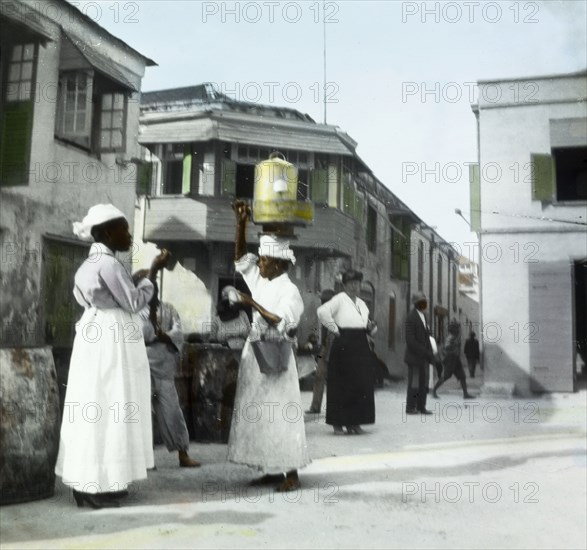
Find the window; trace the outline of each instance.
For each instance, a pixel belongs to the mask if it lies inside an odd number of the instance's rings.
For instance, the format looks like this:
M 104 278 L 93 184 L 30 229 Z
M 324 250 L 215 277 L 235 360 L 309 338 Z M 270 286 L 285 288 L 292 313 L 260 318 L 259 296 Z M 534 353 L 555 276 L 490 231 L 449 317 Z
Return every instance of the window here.
M 587 147 L 571 147 L 567 148 L 552 149 L 552 155 L 554 159 L 556 183 L 556 197 L 558 201 L 587 201 Z
M 184 157 L 186 152 L 186 148 L 185 144 L 169 143 L 164 145 L 162 163 L 162 181 L 161 194 L 182 194 L 183 190 L 184 162 Z
M 367 220 L 366 231 L 367 247 L 369 251 L 375 253 L 377 245 L 377 211 L 373 206 L 369 205 L 367 207 Z
M 76 71 L 65 71 L 60 74 L 58 94 L 58 108 L 56 120 L 55 134 L 58 138 L 74 143 L 94 152 L 123 152 L 125 148 L 125 135 L 127 104 L 126 94 L 120 91 L 120 86 L 113 83 L 103 76 L 99 76 L 91 70 L 78 70 Z
M 3 41 L 0 71 L 0 87 L 2 91 L 0 117 L 0 185 L 27 185 L 29 178 L 29 167 L 33 120 L 34 113 L 37 48 L 36 43 L 14 44 L 5 49 Z M 9 53 L 5 58 L 4 53 Z
M 392 277 L 404 280 L 409 280 L 410 272 L 410 268 L 409 264 L 410 258 L 410 237 L 411 227 L 409 222 L 402 216 L 390 216 L 391 229 L 390 252 L 390 273 Z
M 73 141 L 85 147 L 90 148 L 91 115 L 92 81 L 92 73 L 79 71 L 62 74 L 59 84 L 59 100 L 56 132 L 57 136 Z
M 113 93 L 102 95 L 100 134 L 100 149 L 103 151 L 115 151 L 123 149 L 124 142 L 125 116 L 126 111 L 125 107 L 126 101 L 125 95 L 121 93 Z
M 17 44 L 12 47 L 7 66 L 6 91 L 5 99 L 7 102 L 22 101 L 27 101 L 33 99 L 33 88 L 36 51 L 36 46 L 33 42 L 26 44 Z
M 424 245 L 422 241 L 419 241 L 418 245 L 417 272 L 417 278 L 418 276 L 417 285 L 418 291 L 422 292 L 424 284 L 423 279 L 424 281 Z
M 443 281 L 443 259 L 441 254 L 439 252 L 437 262 L 437 301 L 439 304 L 443 303 L 442 297 Z
M 183 160 L 170 160 L 164 162 L 164 168 L 163 176 L 164 174 L 162 194 L 182 194 L 183 164 Z
M 559 201 L 587 201 L 587 146 L 574 146 L 572 147 L 556 147 L 551 150 L 552 154 L 531 154 L 531 161 L 532 199 L 546 202 Z

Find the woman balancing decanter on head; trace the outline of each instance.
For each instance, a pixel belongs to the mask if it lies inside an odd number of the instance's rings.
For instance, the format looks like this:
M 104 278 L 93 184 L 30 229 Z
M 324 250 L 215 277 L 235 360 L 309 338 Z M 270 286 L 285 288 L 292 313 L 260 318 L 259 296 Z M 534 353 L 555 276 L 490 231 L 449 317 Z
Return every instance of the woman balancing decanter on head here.
M 246 202 L 237 200 L 233 205 L 237 222 L 235 250 L 235 269 L 243 275 L 252 296 L 239 292 L 242 302 L 254 309 L 251 331 L 243 348 L 238 376 L 234 409 L 228 445 L 228 459 L 233 462 L 248 465 L 261 471 L 264 475 L 251 484 L 278 483 L 277 492 L 291 491 L 300 488 L 298 469 L 309 464 L 297 371 L 293 349 L 296 329 L 304 308 L 300 292 L 287 275 L 288 267 L 296 262 L 287 240 L 270 235 L 261 235 L 259 257 L 246 253 L 245 231 L 250 209 Z
M 114 253 L 129 251 L 132 241 L 126 216 L 110 203 L 92 206 L 83 221 L 74 223 L 74 233 L 83 240 L 94 240 L 88 257 L 75 274 L 74 297 L 86 309 L 77 325 L 70 365 L 56 471 L 66 485 L 72 487 L 75 500 L 81 508 L 85 503 L 94 508 L 116 507 L 120 505 L 118 498 L 125 495 L 129 482 L 147 477 L 146 470 L 154 465 L 152 441 L 150 381 L 149 365 L 138 312 L 147 305 L 153 294 L 156 273 L 166 265 L 170 253 L 163 249 L 135 286 L 131 277 Z

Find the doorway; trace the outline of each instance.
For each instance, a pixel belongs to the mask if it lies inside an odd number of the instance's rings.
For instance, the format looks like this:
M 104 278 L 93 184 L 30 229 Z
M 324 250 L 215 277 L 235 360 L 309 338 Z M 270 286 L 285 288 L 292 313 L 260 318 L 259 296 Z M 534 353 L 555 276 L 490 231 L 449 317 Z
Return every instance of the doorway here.
M 574 262 L 574 310 L 575 314 L 574 318 L 576 362 L 576 379 L 580 389 L 587 387 L 587 374 L 586 370 L 587 360 L 587 258 L 582 260 Z
M 237 198 L 247 198 L 252 199 L 254 194 L 255 165 L 237 164 L 236 171 L 236 187 L 235 192 Z

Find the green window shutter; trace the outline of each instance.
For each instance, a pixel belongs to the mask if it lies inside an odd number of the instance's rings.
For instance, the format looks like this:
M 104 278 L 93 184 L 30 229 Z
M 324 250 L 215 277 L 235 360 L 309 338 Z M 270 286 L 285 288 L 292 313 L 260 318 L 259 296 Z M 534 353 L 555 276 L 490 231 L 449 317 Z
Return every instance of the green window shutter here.
M 411 227 L 410 223 L 404 220 L 402 227 L 402 233 L 406 236 L 402 240 L 402 260 L 400 277 L 405 280 L 410 280 L 410 245 Z
M 328 169 L 315 169 L 311 171 L 310 177 L 311 195 L 312 201 L 320 203 L 328 203 Z
M 136 189 L 137 195 L 150 195 L 152 188 L 153 162 L 141 161 L 137 163 L 136 171 L 137 169 L 137 182 Z
M 0 135 L 0 185 L 28 185 L 29 175 L 29 157 L 31 142 L 33 115 L 34 110 L 32 101 L 24 102 L 7 102 L 3 106 Z
M 355 194 L 354 190 L 350 184 L 344 181 L 343 186 L 343 210 L 345 213 L 353 215 L 354 211 L 354 206 Z
M 191 178 L 192 160 L 192 156 L 191 145 L 187 144 L 184 148 L 183 166 L 182 185 L 182 194 L 189 194 L 191 190 Z
M 481 227 L 481 204 L 480 181 L 479 163 L 476 163 L 469 165 L 470 200 L 470 216 L 471 220 L 470 225 L 471 231 L 478 232 Z
M 555 198 L 555 173 L 554 160 L 552 156 L 548 154 L 531 154 L 532 195 L 532 199 L 541 201 L 550 202 Z
M 363 223 L 364 217 L 364 210 L 365 208 L 364 203 L 364 199 L 356 193 L 355 197 L 354 214 L 355 219 L 361 223 Z
M 236 163 L 229 159 L 222 159 L 222 195 L 236 196 Z

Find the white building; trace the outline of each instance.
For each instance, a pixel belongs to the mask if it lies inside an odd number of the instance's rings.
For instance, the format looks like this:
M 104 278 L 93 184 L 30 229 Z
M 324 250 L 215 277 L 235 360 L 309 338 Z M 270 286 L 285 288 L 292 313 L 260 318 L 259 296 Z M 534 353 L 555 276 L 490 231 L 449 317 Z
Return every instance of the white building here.
M 479 104 L 473 108 L 478 120 L 479 146 L 479 164 L 473 171 L 471 195 L 472 226 L 480 235 L 481 315 L 486 383 L 511 383 L 521 395 L 533 391 L 573 391 L 577 365 L 577 348 L 584 347 L 586 335 L 587 205 L 587 71 L 577 73 L 479 82 Z

